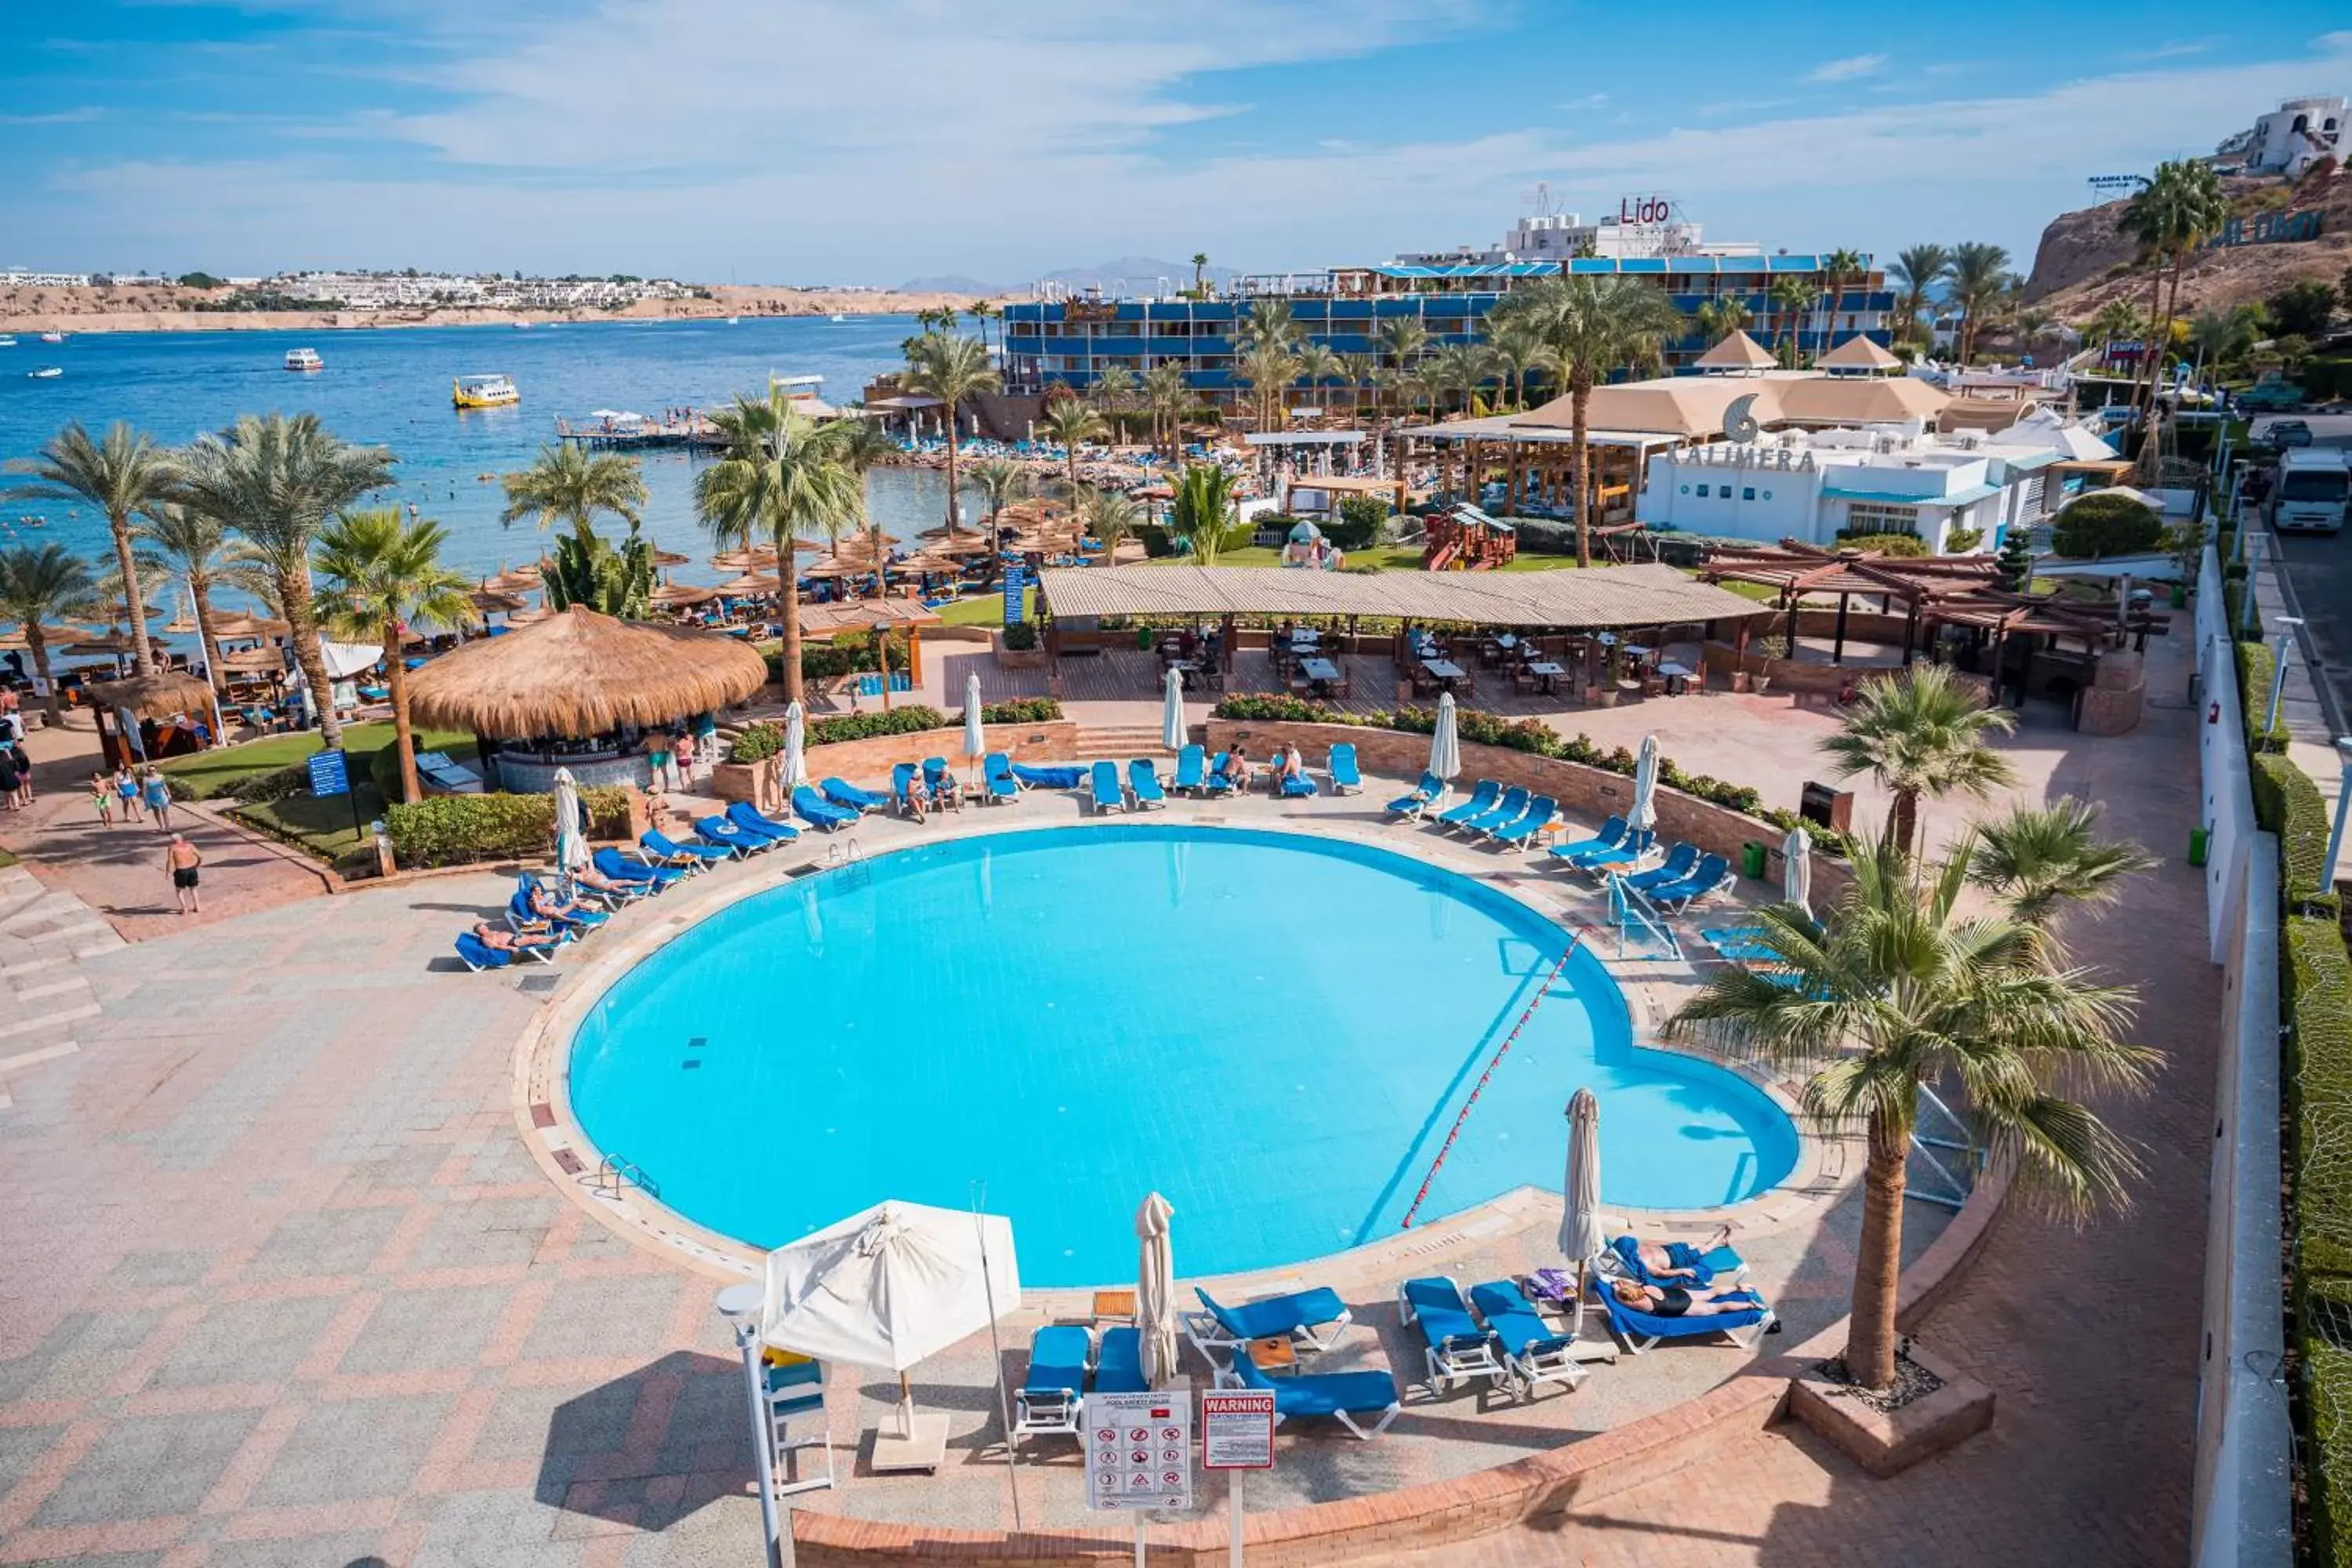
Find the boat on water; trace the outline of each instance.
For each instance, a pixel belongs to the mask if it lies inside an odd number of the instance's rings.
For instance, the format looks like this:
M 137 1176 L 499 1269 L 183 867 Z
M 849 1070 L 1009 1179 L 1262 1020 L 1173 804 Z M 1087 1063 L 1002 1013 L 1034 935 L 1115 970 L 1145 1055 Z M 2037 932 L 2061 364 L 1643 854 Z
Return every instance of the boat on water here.
M 45 343 L 60 343 L 65 341 L 65 334 L 58 331 L 45 331 L 39 334 L 39 341 Z
M 61 376 L 63 373 L 62 368 L 55 365 L 39 366 L 28 373 L 28 379 L 54 379 Z
M 13 347 L 17 346 L 17 341 L 14 336 L 5 335 L 0 335 L 0 348 Z
M 323 359 L 315 350 L 306 347 L 299 347 L 288 351 L 284 357 L 283 367 L 286 371 L 305 373 L 323 370 Z
M 501 374 L 457 376 L 453 382 L 453 405 L 459 409 L 494 407 L 520 404 L 520 391 L 509 376 Z
M 845 314 L 836 312 L 829 315 L 829 321 L 837 324 L 845 323 L 847 319 Z

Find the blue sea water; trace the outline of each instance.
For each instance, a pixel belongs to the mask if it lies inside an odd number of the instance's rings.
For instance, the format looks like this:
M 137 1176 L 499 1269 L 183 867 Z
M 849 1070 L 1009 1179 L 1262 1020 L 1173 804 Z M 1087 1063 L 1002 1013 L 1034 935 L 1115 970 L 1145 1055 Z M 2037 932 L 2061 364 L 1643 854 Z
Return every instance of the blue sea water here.
M 1178 1267 L 1188 1276 L 1284 1266 L 1394 1232 L 1476 1079 L 1562 949 L 1563 933 L 1522 905 L 1466 879 L 1382 850 L 1297 835 L 1123 823 L 943 841 L 806 878 L 754 896 L 688 930 L 614 984 L 582 1024 L 570 1058 L 572 1109 L 598 1149 L 642 1166 L 668 1206 L 711 1228 L 762 1248 L 793 1239 L 888 1197 L 962 1207 L 984 1182 L 988 1208 L 1013 1218 L 1024 1281 L 1053 1288 L 1132 1278 L 1134 1208 L 1154 1188 L 1175 1207 Z M 1769 1189 L 1793 1168 L 1798 1142 L 1787 1116 L 1747 1082 L 1714 1066 L 1633 1047 L 1623 996 L 1599 962 L 1580 952 L 1486 1086 L 1422 1208 L 1423 1224 L 1524 1184 L 1558 1188 L 1565 1167 L 1565 1102 L 1579 1086 L 1600 1097 L 1604 1201 L 1668 1209 L 1734 1202 Z
M 501 528 L 499 474 L 523 467 L 553 435 L 555 419 L 606 407 L 656 415 L 667 406 L 711 406 L 739 392 L 763 395 L 770 375 L 823 375 L 820 395 L 834 403 L 856 401 L 871 374 L 900 363 L 899 343 L 916 330 L 909 317 L 868 316 L 835 322 L 820 318 L 745 318 L 740 326 L 719 321 L 635 321 L 347 331 L 75 334 L 55 345 L 19 331 L 16 347 L 0 349 L 0 459 L 32 456 L 70 419 L 96 428 L 124 419 L 174 446 L 228 423 L 240 413 L 313 412 L 346 440 L 386 446 L 398 456 L 397 484 L 371 503 L 414 503 L 449 528 L 448 561 L 475 574 L 537 558 L 544 545 L 531 523 Z M 706 583 L 722 576 L 701 564 L 713 547 L 693 515 L 690 488 L 696 459 L 672 452 L 645 454 L 646 531 L 659 543 L 696 559 L 677 580 Z M 45 500 L 0 504 L 0 543 L 59 542 L 93 555 L 107 546 L 103 519 L 87 508 Z M 887 532 L 900 538 L 944 521 L 945 479 L 931 470 L 890 469 L 871 475 L 870 502 Z M 452 377 L 496 371 L 514 377 L 524 397 L 516 406 L 460 412 L 450 405 Z M 281 368 L 287 350 L 314 347 L 327 368 L 306 375 Z M 35 381 L 26 373 L 41 363 L 62 367 L 60 378 Z M 45 530 L 24 527 L 26 515 L 46 516 Z

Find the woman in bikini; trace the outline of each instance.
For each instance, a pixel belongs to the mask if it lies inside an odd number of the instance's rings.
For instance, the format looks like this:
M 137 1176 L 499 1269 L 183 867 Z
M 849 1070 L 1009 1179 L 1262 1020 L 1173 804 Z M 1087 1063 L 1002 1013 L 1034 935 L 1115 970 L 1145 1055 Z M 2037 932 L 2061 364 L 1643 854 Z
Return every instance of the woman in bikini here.
M 1743 1289 L 1685 1288 L 1682 1286 L 1649 1287 L 1630 1279 L 1616 1279 L 1609 1284 L 1619 1304 L 1651 1316 L 1671 1318 L 1728 1315 L 1759 1310 L 1762 1305 L 1760 1300 Z

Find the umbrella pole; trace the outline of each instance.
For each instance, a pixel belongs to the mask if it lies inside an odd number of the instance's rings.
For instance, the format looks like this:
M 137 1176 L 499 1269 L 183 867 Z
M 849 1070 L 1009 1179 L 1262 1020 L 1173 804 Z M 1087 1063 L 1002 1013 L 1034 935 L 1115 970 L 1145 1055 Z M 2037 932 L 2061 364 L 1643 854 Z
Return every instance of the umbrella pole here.
M 992 1382 L 998 1395 L 1001 1417 L 1007 1440 L 1008 1465 L 1007 1475 L 1016 1531 L 1023 1527 L 1017 1477 L 1017 1457 L 1011 1408 L 1003 1380 L 1003 1363 L 992 1289 L 992 1276 L 988 1258 L 985 1226 L 982 1212 L 985 1184 L 974 1182 L 972 1199 L 976 1235 L 980 1243 L 984 1294 L 989 1312 L 992 1361 Z

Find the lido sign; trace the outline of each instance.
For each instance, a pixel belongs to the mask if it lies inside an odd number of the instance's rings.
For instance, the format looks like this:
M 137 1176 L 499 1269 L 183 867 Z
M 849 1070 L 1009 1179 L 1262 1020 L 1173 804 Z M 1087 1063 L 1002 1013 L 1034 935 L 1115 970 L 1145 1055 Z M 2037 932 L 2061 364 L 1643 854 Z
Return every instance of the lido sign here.
M 1671 220 L 1674 204 L 1669 199 L 1660 195 L 1622 197 L 1620 211 L 1616 220 L 1620 225 L 1662 225 Z

